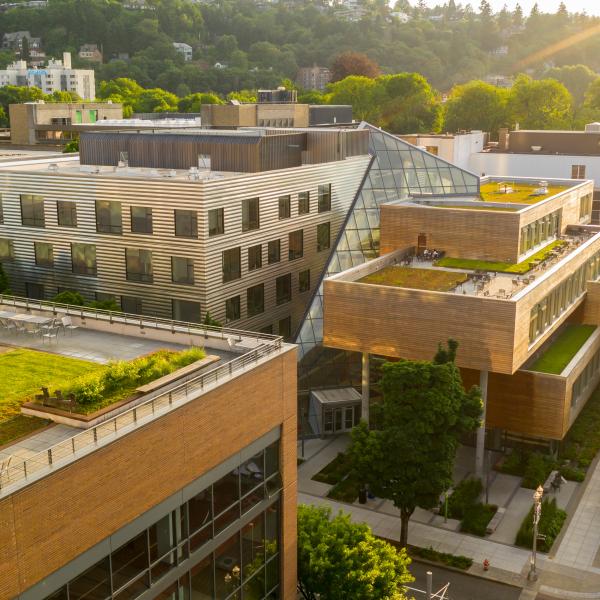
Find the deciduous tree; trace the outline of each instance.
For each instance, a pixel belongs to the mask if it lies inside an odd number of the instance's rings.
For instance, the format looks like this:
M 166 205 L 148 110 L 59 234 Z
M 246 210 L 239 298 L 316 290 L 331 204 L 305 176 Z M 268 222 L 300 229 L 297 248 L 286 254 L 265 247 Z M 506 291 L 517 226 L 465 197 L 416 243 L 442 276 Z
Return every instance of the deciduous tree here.
M 349 76 L 359 76 L 371 78 L 377 77 L 381 71 L 376 63 L 363 53 L 348 51 L 336 56 L 331 66 L 331 81 L 336 82 L 342 80 Z
M 354 117 L 359 120 L 373 121 L 377 118 L 379 106 L 376 103 L 375 95 L 378 85 L 374 79 L 362 76 L 350 76 L 330 85 L 330 103 L 335 104 L 352 104 Z
M 324 507 L 312 507 L 299 505 L 298 510 L 298 571 L 299 591 L 306 600 L 314 600 L 319 597 L 323 600 L 403 600 L 407 598 L 403 586 L 413 580 L 408 569 L 410 560 L 404 549 L 398 551 L 388 543 L 375 537 L 367 525 L 351 523 L 349 516 L 341 513 L 331 519 L 331 509 Z

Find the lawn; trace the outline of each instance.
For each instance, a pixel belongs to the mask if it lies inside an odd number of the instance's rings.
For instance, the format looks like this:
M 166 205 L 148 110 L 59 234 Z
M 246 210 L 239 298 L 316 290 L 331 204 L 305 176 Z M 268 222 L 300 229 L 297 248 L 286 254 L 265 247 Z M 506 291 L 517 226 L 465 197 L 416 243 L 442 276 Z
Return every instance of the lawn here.
M 390 266 L 359 280 L 358 282 L 379 285 L 394 286 L 406 288 L 437 291 L 449 291 L 454 289 L 458 285 L 466 281 L 469 278 L 464 274 L 432 269 L 423 269 L 406 267 Z
M 480 191 L 481 199 L 487 202 L 517 203 L 524 204 L 535 204 L 567 189 L 567 186 L 548 186 L 548 193 L 541 195 L 532 195 L 535 189 L 539 188 L 538 183 L 534 184 L 514 183 L 508 180 L 506 182 L 491 182 L 481 185 Z M 504 193 L 499 191 L 502 183 L 505 183 L 514 190 L 512 193 Z
M 596 325 L 567 325 L 557 338 L 528 370 L 559 375 L 596 329 Z
M 0 445 L 1 445 L 46 425 L 49 421 L 21 415 L 20 410 L 21 404 L 40 392 L 41 386 L 48 387 L 51 393 L 58 389 L 64 390 L 68 382 L 82 374 L 100 370 L 105 367 L 97 364 L 54 354 L 27 349 L 12 349 L 0 354 Z
M 531 270 L 530 263 L 537 261 L 544 260 L 551 251 L 555 248 L 564 245 L 565 241 L 557 240 L 552 242 L 522 262 L 514 264 L 505 262 L 496 262 L 446 257 L 440 259 L 436 262 L 436 266 L 451 268 L 488 271 L 512 273 L 517 274 L 523 274 Z

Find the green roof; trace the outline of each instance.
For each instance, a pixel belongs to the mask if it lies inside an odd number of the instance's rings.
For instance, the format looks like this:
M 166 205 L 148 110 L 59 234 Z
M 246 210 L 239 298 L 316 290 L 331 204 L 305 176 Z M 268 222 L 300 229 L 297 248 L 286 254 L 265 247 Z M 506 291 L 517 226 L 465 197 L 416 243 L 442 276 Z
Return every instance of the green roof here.
M 376 285 L 393 286 L 414 289 L 438 291 L 448 291 L 452 290 L 468 279 L 467 274 L 440 270 L 415 268 L 395 266 L 388 266 L 374 273 L 359 279 L 358 282 Z
M 486 202 L 528 204 L 536 204 L 569 188 L 566 186 L 550 185 L 547 187 L 548 193 L 539 195 L 534 195 L 534 191 L 540 187 L 537 183 L 534 184 L 515 182 L 508 179 L 505 181 L 496 181 L 485 183 L 480 186 L 480 192 L 481 200 Z M 504 193 L 503 190 L 511 187 L 513 191 L 509 193 Z

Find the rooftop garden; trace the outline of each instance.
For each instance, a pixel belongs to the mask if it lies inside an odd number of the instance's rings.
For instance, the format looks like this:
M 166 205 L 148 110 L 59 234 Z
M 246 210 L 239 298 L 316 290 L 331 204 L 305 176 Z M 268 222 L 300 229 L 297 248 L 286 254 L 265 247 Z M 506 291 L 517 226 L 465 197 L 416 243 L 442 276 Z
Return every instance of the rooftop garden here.
M 542 355 L 534 363 L 529 370 L 546 373 L 555 374 L 560 374 L 596 329 L 596 325 L 579 325 L 571 324 L 566 326 L 563 330 L 552 342 Z
M 392 286 L 414 289 L 448 292 L 452 290 L 468 279 L 467 275 L 459 273 L 432 269 L 425 269 L 395 266 L 389 266 L 358 280 L 359 282 L 377 285 Z
M 547 186 L 547 193 L 543 194 L 535 193 L 540 187 L 538 183 L 531 184 L 508 181 L 503 182 L 493 181 L 481 185 L 480 190 L 481 200 L 488 202 L 528 204 L 534 204 L 544 200 L 567 189 L 566 186 L 551 185 Z
M 557 240 L 552 242 L 537 252 L 526 259 L 518 263 L 484 261 L 480 260 L 445 257 L 438 260 L 435 264 L 436 266 L 459 269 L 489 271 L 519 274 L 524 274 L 531 270 L 535 264 L 547 259 L 549 254 L 556 248 L 565 244 L 563 240 Z
M 64 389 L 65 383 L 85 374 L 95 373 L 103 369 L 102 365 L 59 355 L 27 349 L 11 349 L 0 347 L 0 427 L 0 446 L 47 425 L 48 421 L 20 414 L 20 406 L 39 392 L 42 386 L 52 389 Z

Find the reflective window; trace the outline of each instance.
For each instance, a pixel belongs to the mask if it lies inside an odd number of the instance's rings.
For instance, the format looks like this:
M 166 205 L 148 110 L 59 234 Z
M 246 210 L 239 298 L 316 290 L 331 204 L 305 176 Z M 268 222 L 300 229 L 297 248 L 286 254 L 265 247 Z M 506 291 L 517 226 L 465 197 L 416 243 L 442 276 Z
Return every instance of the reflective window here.
M 201 323 L 201 306 L 199 302 L 177 299 L 172 299 L 172 317 L 174 320 L 194 323 Z
M 174 212 L 175 226 L 175 236 L 179 237 L 198 238 L 197 212 L 189 210 L 180 210 L 176 209 Z
M 278 324 L 278 331 L 279 335 L 285 339 L 289 339 L 291 335 L 291 316 L 288 316 L 280 320 Z
M 111 588 L 109 564 L 109 559 L 107 556 L 89 569 L 71 581 L 68 586 L 69 590 L 69 600 L 104 600 L 111 597 Z
M 131 314 L 143 314 L 142 303 L 142 299 L 138 297 L 124 295 L 121 298 L 121 307 L 124 313 Z
M 226 300 L 226 318 L 227 322 L 233 321 L 237 320 L 241 318 L 240 295 L 233 297 Z
M 184 284 L 194 284 L 194 263 L 193 259 L 184 257 L 178 257 L 172 256 L 171 260 L 172 282 Z
M 241 586 L 241 559 L 240 538 L 238 531 L 215 551 L 215 576 L 216 598 L 221 599 L 229 598 Z
M 278 201 L 279 217 L 280 220 L 290 218 L 291 214 L 291 195 L 280 196 Z
M 97 274 L 96 251 L 96 246 L 92 244 L 71 243 L 71 249 L 72 269 L 73 273 L 87 275 L 91 275 L 95 276 Z
M 212 209 L 208 211 L 209 231 L 209 236 L 213 236 L 217 235 L 224 234 L 224 208 L 218 208 L 216 209 Z
M 310 211 L 310 192 L 308 191 L 298 193 L 298 215 L 308 214 Z
M 105 233 L 118 234 L 122 234 L 121 202 L 98 200 L 95 202 L 96 214 L 96 228 L 97 232 Z
M 251 271 L 262 267 L 262 245 L 259 244 L 248 248 L 248 270 Z
M 259 212 L 259 198 L 252 198 L 250 199 L 246 199 L 242 201 L 242 232 L 258 229 L 260 225 Z
M 1 238 L 0 241 L 0 259 L 11 260 L 14 258 L 14 248 L 12 240 Z
M 35 263 L 39 266 L 44 266 L 51 267 L 54 265 L 53 250 L 53 245 L 48 243 L 42 242 L 34 242 Z
M 276 263 L 280 261 L 280 249 L 281 245 L 279 239 L 268 242 L 268 263 L 271 264 Z
M 308 269 L 303 271 L 299 272 L 299 292 L 301 293 L 310 290 L 310 270 Z
M 276 279 L 276 304 L 279 305 L 291 301 L 292 294 L 291 287 L 291 274 L 287 274 L 282 276 L 281 276 Z
M 21 222 L 23 226 L 40 227 L 45 227 L 44 202 L 43 197 L 39 195 L 33 195 L 25 194 L 20 196 L 21 212 Z
M 264 284 L 260 283 L 247 289 L 247 308 L 248 318 L 264 312 Z
M 151 234 L 153 231 L 153 223 L 152 208 L 146 207 L 139 207 L 131 206 L 131 229 L 132 233 L 142 233 Z
M 292 260 L 303 257 L 303 229 L 291 232 L 288 235 L 288 259 Z
M 152 252 L 148 250 L 133 248 L 126 248 L 126 276 L 127 280 L 132 281 L 148 283 L 153 283 Z
M 57 201 L 57 220 L 59 226 L 66 226 L 73 227 L 77 226 L 77 210 L 75 202 L 65 201 Z
M 328 222 L 326 223 L 322 223 L 317 225 L 317 251 L 319 252 L 330 248 L 330 223 Z
M 241 278 L 241 251 L 239 247 L 223 251 L 222 256 L 222 261 L 223 281 L 224 283 Z
M 149 567 L 148 558 L 149 560 L 146 530 L 122 546 L 111 554 L 111 561 L 113 588 L 115 591 L 138 579 Z M 144 578 L 143 584 L 147 588 L 149 582 L 147 578 Z
M 210 598 L 214 598 L 214 578 L 213 567 L 214 567 L 212 554 L 205 558 L 191 570 L 191 585 L 192 597 L 193 599 Z
M 325 185 L 318 185 L 318 213 L 329 211 L 331 210 L 331 184 Z

